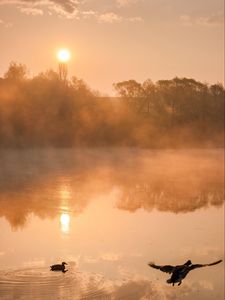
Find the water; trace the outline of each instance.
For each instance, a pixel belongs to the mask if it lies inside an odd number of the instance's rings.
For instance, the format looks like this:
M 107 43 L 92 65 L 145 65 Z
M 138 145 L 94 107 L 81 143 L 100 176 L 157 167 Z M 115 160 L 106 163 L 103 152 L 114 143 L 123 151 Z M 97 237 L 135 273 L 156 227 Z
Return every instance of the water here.
M 131 300 L 146 299 L 215 299 L 222 300 L 224 296 L 224 263 L 215 266 L 192 271 L 179 287 L 171 287 L 166 282 L 170 275 L 148 267 L 147 263 L 152 260 L 157 264 L 181 264 L 190 259 L 195 263 L 207 263 L 224 258 L 224 185 L 223 150 L 141 150 L 125 149 L 80 149 L 14 150 L 0 151 L 0 263 L 1 267 L 0 280 L 0 299 L 127 299 Z M 67 261 L 68 273 L 49 272 L 49 265 Z

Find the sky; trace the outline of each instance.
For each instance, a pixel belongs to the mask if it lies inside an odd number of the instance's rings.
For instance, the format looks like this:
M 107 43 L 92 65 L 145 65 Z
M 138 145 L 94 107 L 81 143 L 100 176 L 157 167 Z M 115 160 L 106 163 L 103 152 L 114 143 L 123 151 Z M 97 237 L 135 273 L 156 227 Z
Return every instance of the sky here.
M 57 70 L 58 64 L 56 56 L 57 50 L 63 47 L 70 49 L 72 56 L 68 66 L 69 75 L 84 79 L 90 87 L 105 94 L 114 95 L 112 83 L 132 79 L 142 82 L 149 78 L 155 82 L 161 79 L 171 79 L 175 76 L 193 78 L 200 81 L 210 83 L 224 82 L 224 0 L 91 0 L 0 0 L 0 76 L 4 75 L 11 61 L 22 63 L 28 67 L 29 75 L 33 76 L 48 69 Z

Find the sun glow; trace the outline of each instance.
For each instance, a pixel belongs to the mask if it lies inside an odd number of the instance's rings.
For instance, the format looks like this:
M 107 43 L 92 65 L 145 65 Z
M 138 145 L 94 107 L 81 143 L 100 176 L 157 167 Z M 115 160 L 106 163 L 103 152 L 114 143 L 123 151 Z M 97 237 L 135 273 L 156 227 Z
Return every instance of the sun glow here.
M 57 53 L 57 57 L 59 61 L 63 63 L 69 61 L 71 56 L 70 51 L 67 49 L 60 49 Z
M 69 232 L 70 224 L 70 217 L 68 213 L 62 213 L 60 217 L 61 230 L 63 233 L 67 233 Z

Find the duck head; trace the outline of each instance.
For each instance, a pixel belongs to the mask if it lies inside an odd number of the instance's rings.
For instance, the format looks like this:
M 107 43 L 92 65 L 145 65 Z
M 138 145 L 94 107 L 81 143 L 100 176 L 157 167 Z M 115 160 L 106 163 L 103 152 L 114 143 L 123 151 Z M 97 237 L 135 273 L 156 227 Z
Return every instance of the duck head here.
M 192 264 L 191 260 L 188 260 L 184 265 L 188 266 Z

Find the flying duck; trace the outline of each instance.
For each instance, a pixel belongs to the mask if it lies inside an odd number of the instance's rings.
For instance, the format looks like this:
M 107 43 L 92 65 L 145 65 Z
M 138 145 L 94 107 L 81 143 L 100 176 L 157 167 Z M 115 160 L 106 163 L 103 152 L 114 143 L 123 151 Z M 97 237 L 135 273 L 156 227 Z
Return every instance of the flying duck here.
M 215 262 L 208 264 L 192 264 L 191 260 L 188 260 L 187 262 L 182 265 L 173 266 L 169 265 L 161 266 L 156 265 L 153 263 L 149 263 L 148 265 L 153 268 L 158 269 L 163 272 L 165 272 L 171 274 L 172 274 L 171 278 L 167 280 L 168 285 L 169 284 L 171 284 L 174 286 L 175 283 L 178 283 L 178 285 L 181 285 L 182 281 L 187 275 L 190 271 L 194 270 L 194 269 L 218 264 L 223 261 L 221 260 L 219 260 Z
M 57 264 L 50 266 L 50 270 L 53 271 L 62 271 L 64 273 L 68 271 L 69 270 L 65 270 L 65 266 L 67 263 L 66 262 L 62 262 L 62 264 Z

